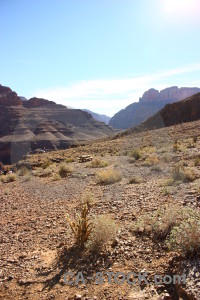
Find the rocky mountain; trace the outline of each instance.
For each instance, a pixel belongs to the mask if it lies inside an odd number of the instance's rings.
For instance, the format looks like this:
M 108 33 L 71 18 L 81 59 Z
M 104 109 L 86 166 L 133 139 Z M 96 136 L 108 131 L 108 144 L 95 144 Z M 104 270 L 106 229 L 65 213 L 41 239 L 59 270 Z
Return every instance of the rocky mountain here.
M 106 115 L 98 114 L 87 109 L 82 110 L 85 111 L 92 115 L 92 117 L 96 120 L 100 122 L 103 122 L 108 125 L 109 122 L 111 118 L 110 117 Z
M 170 126 L 188 122 L 196 121 L 200 119 L 200 92 L 196 94 L 181 101 L 180 101 L 174 103 L 168 104 L 162 109 L 153 116 L 149 118 L 144 122 L 140 125 L 134 127 L 122 133 L 122 135 L 125 134 L 125 135 L 132 132 L 138 132 L 151 129 L 156 129 Z
M 34 150 L 39 148 L 54 149 L 62 149 L 97 138 L 105 137 L 115 132 L 112 128 L 104 124 L 93 119 L 93 117 L 88 113 L 78 109 L 69 109 L 62 105 L 59 105 L 52 101 L 49 101 L 45 99 L 35 98 L 25 101 L 21 100 L 16 93 L 9 88 L 0 85 L 0 161 L 7 163 L 16 162 L 30 149 Z
M 145 92 L 138 102 L 133 103 L 128 106 L 120 111 L 111 118 L 109 125 L 115 128 L 120 129 L 126 129 L 140 124 L 154 114 L 164 107 L 166 104 L 171 103 L 182 100 L 195 94 L 200 92 L 200 88 L 185 88 L 187 87 L 178 88 L 177 86 L 173 86 L 160 91 L 155 89 L 151 89 Z

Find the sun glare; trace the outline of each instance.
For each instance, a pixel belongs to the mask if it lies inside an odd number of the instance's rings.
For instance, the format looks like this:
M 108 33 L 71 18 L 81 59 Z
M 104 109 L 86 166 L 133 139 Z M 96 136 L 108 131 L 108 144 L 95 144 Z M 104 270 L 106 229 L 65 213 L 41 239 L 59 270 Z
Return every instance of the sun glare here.
M 166 13 L 171 15 L 183 17 L 187 17 L 192 18 L 200 14 L 200 1 L 198 0 L 164 0 L 164 9 Z

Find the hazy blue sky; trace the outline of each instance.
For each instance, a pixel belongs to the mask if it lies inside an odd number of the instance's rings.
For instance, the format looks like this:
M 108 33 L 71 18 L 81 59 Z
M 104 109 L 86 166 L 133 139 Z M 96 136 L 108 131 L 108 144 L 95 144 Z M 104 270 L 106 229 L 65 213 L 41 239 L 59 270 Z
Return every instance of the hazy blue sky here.
M 152 87 L 160 89 L 173 85 L 184 86 L 200 86 L 200 0 L 195 0 L 0 0 L 0 84 L 9 86 L 19 94 L 29 98 L 33 96 L 43 97 L 70 106 L 90 109 L 94 111 L 111 115 L 133 102 L 137 101 L 144 91 Z

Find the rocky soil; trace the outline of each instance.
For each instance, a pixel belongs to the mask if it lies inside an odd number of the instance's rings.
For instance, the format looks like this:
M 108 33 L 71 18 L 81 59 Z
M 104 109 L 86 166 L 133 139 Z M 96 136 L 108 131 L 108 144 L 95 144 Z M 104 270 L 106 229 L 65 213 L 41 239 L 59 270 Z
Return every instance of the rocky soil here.
M 33 171 L 21 177 L 18 170 L 16 181 L 7 183 L 0 183 L 0 284 L 0 300 L 47 299 L 136 299 L 141 300 L 148 299 L 163 300 L 200 299 L 199 286 L 200 282 L 199 267 L 199 257 L 185 259 L 179 252 L 170 252 L 163 241 L 154 241 L 150 235 L 136 234 L 130 229 L 143 213 L 151 213 L 166 205 L 172 206 L 176 204 L 193 208 L 199 213 L 200 207 L 200 167 L 192 165 L 193 160 L 200 156 L 200 139 L 199 135 L 200 121 L 147 132 L 136 133 L 113 140 L 104 140 L 76 148 L 33 155 L 29 156 L 21 165 L 32 166 Z M 86 250 L 81 251 L 74 246 L 74 238 L 65 218 L 67 212 L 73 217 L 74 213 L 79 210 L 81 197 L 88 192 L 93 193 L 95 198 L 95 204 L 92 209 L 91 216 L 102 214 L 110 215 L 115 221 L 119 228 L 118 236 L 105 246 L 103 250 L 98 253 L 92 253 Z M 112 277 L 112 283 L 108 284 L 108 278 L 105 274 L 103 284 L 97 285 L 94 279 L 87 279 L 85 283 L 71 286 L 65 284 L 64 275 L 70 271 L 74 273 L 83 272 L 85 278 L 92 276 L 97 272 L 123 272 L 148 273 L 148 284 L 144 281 L 133 284 L 116 284 Z M 122 175 L 122 181 L 107 185 L 98 185 L 96 173 L 101 169 L 91 167 L 89 162 L 79 163 L 77 158 L 81 155 L 90 155 L 109 163 L 102 169 L 107 170 L 112 169 L 120 171 Z M 165 186 L 164 182 L 170 178 L 173 166 L 181 161 L 195 171 L 196 178 L 190 182 L 180 182 L 171 186 Z M 154 275 L 174 275 L 183 273 L 187 275 L 186 285 L 164 284 L 155 284 Z M 72 173 L 65 178 L 54 181 L 53 176 L 60 164 L 67 161 L 73 169 Z M 47 161 L 51 162 L 53 167 L 49 173 L 38 173 L 43 163 Z M 143 154 L 143 158 L 135 161 L 129 152 L 139 147 Z M 129 184 L 132 177 L 138 177 L 142 179 L 139 183 Z M 178 151 L 173 150 L 177 139 L 180 141 Z M 193 143 L 193 136 L 197 136 L 197 141 Z M 124 279 L 119 274 L 119 279 Z

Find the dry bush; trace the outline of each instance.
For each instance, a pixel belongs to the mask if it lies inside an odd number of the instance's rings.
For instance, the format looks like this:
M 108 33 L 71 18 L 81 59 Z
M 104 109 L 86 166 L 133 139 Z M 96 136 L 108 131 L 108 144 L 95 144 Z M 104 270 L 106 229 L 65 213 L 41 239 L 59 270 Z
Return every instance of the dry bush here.
M 71 174 L 73 172 L 73 168 L 70 166 L 63 164 L 61 164 L 59 168 L 58 174 L 59 174 L 61 178 L 64 178 Z
M 120 171 L 112 169 L 107 169 L 109 170 L 104 170 L 97 173 L 96 175 L 97 179 L 97 183 L 100 184 L 104 185 L 111 184 L 121 181 L 122 177 L 121 173 L 120 172 Z
M 30 174 L 28 174 L 23 177 L 23 181 L 26 182 L 31 181 L 32 178 Z
M 172 178 L 174 182 L 177 181 L 187 182 L 191 182 L 197 179 L 197 176 L 194 170 L 195 169 L 190 168 L 186 168 L 184 167 L 180 164 L 176 165 L 175 165 L 172 170 Z
M 159 159 L 157 155 L 152 155 L 148 157 L 147 157 L 144 162 L 143 165 L 146 166 L 151 166 L 155 165 L 159 163 Z
M 14 174 L 10 174 L 6 175 L 1 176 L 0 180 L 1 178 L 1 182 L 6 183 L 12 182 L 16 181 L 16 175 Z
M 60 175 L 58 174 L 54 174 L 52 178 L 53 181 L 57 181 L 61 179 Z
M 38 169 L 32 171 L 32 175 L 37 176 L 41 176 L 43 171 L 43 169 L 39 167 L 40 168 L 36 168 Z
M 198 138 L 198 136 L 193 136 L 192 140 L 193 138 L 193 143 L 195 143 L 196 145 Z
M 200 157 L 198 157 L 194 159 L 194 165 L 196 166 L 200 166 Z
M 48 168 L 52 163 L 52 162 L 48 160 L 44 162 L 41 167 L 44 169 Z
M 159 239 L 164 239 L 170 234 L 173 227 L 178 226 L 180 225 L 183 220 L 188 220 L 191 218 L 198 218 L 198 212 L 188 207 L 182 207 L 178 205 L 170 205 L 157 210 L 151 214 L 147 214 L 140 216 L 138 220 L 136 222 L 131 228 L 132 231 L 136 233 L 152 234 L 154 238 Z
M 108 163 L 98 158 L 95 158 L 91 163 L 87 165 L 87 167 L 94 168 L 102 168 L 108 166 Z
M 183 220 L 179 226 L 175 226 L 172 230 L 168 240 L 167 243 L 168 248 L 173 251 L 178 251 L 182 254 L 185 255 L 195 255 L 199 253 L 200 253 L 200 220 L 195 218 L 190 218 L 192 219 Z
M 135 160 L 139 160 L 142 156 L 141 151 L 138 149 L 134 149 L 129 152 L 129 156 L 134 158 Z
M 175 187 L 165 186 L 167 187 L 163 187 L 163 189 L 161 191 L 164 196 L 171 195 L 175 194 L 176 192 L 176 188 Z
M 66 158 L 65 162 L 67 163 L 71 163 L 75 161 L 75 159 L 71 157 L 67 157 L 69 158 Z
M 46 167 L 48 168 L 45 168 L 39 176 L 42 177 L 47 177 L 51 176 L 51 175 L 53 171 L 51 167 Z
M 100 215 L 95 218 L 95 219 L 93 223 L 93 229 L 90 236 L 87 244 L 87 248 L 93 251 L 100 251 L 103 247 L 107 245 L 108 242 L 113 240 L 116 236 L 118 231 L 118 227 L 115 222 L 112 218 L 106 215 Z
M 134 176 L 130 178 L 129 183 L 130 184 L 139 184 L 143 182 L 144 182 L 143 178 L 139 176 Z
M 151 171 L 158 173 L 161 173 L 162 172 L 162 168 L 161 167 L 157 165 L 156 167 L 156 165 L 151 167 Z
M 24 166 L 23 166 L 19 169 L 18 174 L 20 176 L 24 176 L 30 174 L 30 172 L 28 168 Z
M 80 214 L 77 214 L 76 216 L 76 220 L 71 220 L 71 219 L 67 213 L 66 217 L 67 221 L 70 226 L 73 233 L 75 237 L 77 246 L 81 248 L 84 248 L 85 245 L 88 240 L 92 230 L 92 223 L 90 220 L 89 215 L 91 207 L 92 206 L 88 204 L 83 202 L 80 211 L 81 209 Z

